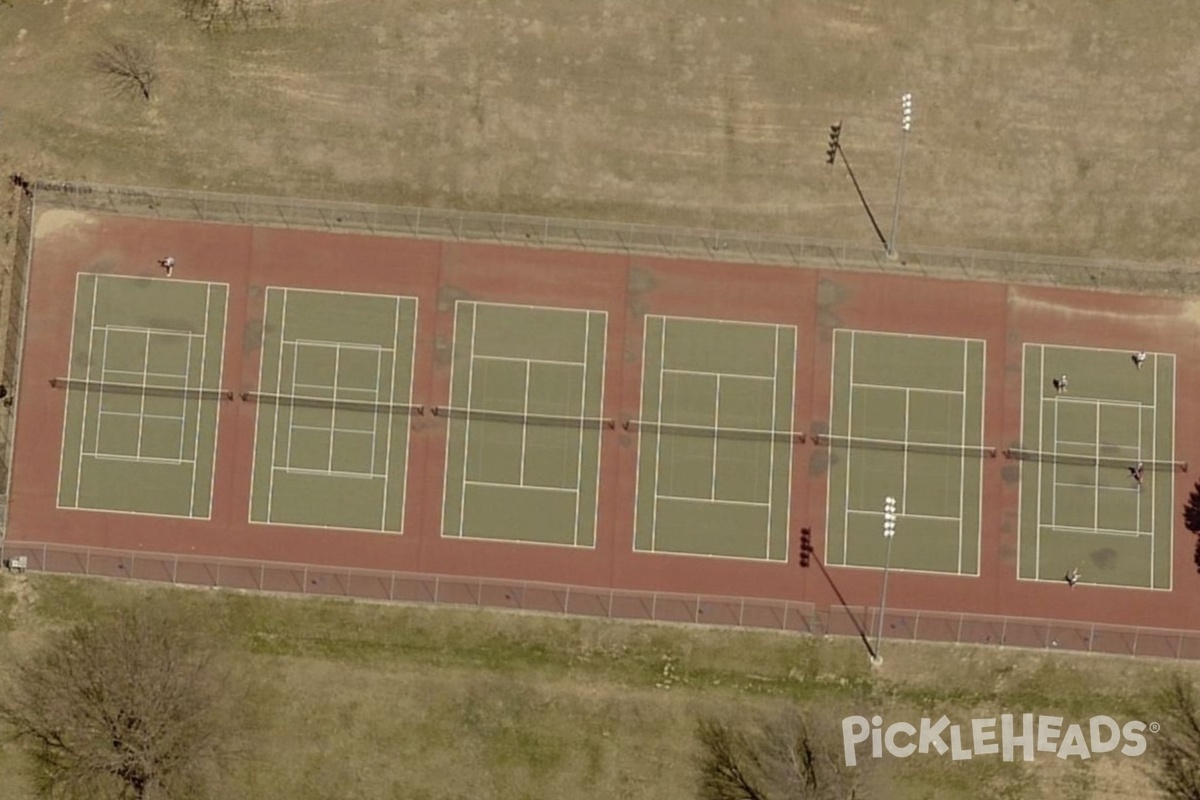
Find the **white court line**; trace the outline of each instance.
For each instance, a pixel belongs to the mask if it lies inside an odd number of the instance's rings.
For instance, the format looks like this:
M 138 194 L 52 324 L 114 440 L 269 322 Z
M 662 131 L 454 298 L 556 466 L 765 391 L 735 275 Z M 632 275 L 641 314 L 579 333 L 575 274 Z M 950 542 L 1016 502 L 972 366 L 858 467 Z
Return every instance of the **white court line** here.
M 340 350 L 345 349 L 359 350 L 371 352 L 379 351 L 394 352 L 392 348 L 386 348 L 379 344 L 356 342 L 344 342 L 329 340 L 323 340 L 303 338 L 287 340 L 294 345 L 302 345 L 306 347 L 311 347 Z
M 764 502 L 733 500 L 714 500 L 707 498 L 698 498 L 682 496 L 666 495 L 658 495 L 656 500 L 668 500 L 680 502 L 686 502 L 710 504 L 720 504 L 733 506 L 766 508 L 770 505 Z
M 643 460 L 644 436 L 637 436 L 636 451 L 634 511 L 634 535 L 631 549 L 634 553 L 640 551 L 637 534 L 641 525 L 641 479 Z M 642 419 L 647 417 L 645 404 L 646 400 L 646 392 L 649 327 L 648 317 L 643 317 L 643 339 L 641 365 L 639 378 L 638 417 Z M 632 327 L 633 322 L 629 322 L 627 326 Z
M 190 397 L 186 394 L 180 401 L 181 413 L 179 433 L 178 452 L 180 458 L 184 457 L 185 447 L 186 419 Z M 190 388 L 190 368 L 192 357 L 192 339 L 188 338 L 187 343 L 187 352 L 185 358 L 185 371 L 183 375 L 185 391 Z M 195 461 L 193 461 L 193 471 L 191 489 L 191 497 L 188 514 L 194 516 L 195 493 L 196 487 Z M 199 430 L 199 419 L 201 396 L 195 397 L 197 418 L 197 434 Z M 206 305 L 205 309 L 206 321 L 209 308 L 210 292 L 206 291 Z M 203 390 L 203 365 L 201 371 L 199 388 Z M 194 459 L 198 459 L 198 444 L 193 454 Z
M 134 377 L 140 377 L 144 376 L 149 377 L 169 379 L 178 379 L 187 377 L 186 373 L 164 373 L 148 371 L 147 372 L 110 368 L 105 368 L 106 375 L 126 375 Z M 184 388 L 176 385 L 154 383 L 156 384 L 146 384 L 155 388 Z M 189 340 L 187 345 L 191 346 L 191 340 Z
M 1093 475 L 1093 481 L 1096 487 L 1094 491 L 1093 526 L 1098 527 L 1099 516 L 1100 476 L 1100 450 L 1102 405 L 1097 404 L 1095 411 L 1095 432 L 1094 455 L 1096 462 Z
M 1074 404 L 1100 406 L 1103 405 L 1138 408 L 1144 407 L 1146 405 L 1140 401 L 1131 401 L 1075 395 L 1076 396 L 1060 396 L 1056 397 L 1056 402 L 1067 404 Z
M 661 427 L 663 410 L 665 352 L 665 343 L 667 336 L 667 319 L 664 315 L 661 319 L 660 332 L 660 360 L 658 380 L 658 393 L 656 413 L 655 440 L 656 440 L 655 451 L 651 536 L 651 550 L 657 553 L 657 515 L 659 494 L 659 481 L 661 474 L 661 448 L 662 434 Z
M 1055 484 L 1055 487 L 1067 487 L 1091 489 L 1097 489 L 1112 492 L 1137 492 L 1136 487 L 1121 487 L 1099 486 L 1093 483 L 1078 483 L 1071 481 L 1061 481 Z
M 577 449 L 577 460 L 574 534 L 572 544 L 578 546 L 580 531 L 580 518 L 583 448 L 584 426 L 580 424 L 578 432 Z M 579 413 L 581 418 L 586 415 L 587 401 L 587 368 L 590 345 L 591 311 L 585 318 L 581 400 Z
M 959 460 L 960 484 L 960 490 L 958 498 L 958 573 L 963 574 L 963 558 L 965 531 L 964 519 L 965 515 L 965 484 L 966 460 L 964 456 Z M 961 419 L 960 441 L 966 445 L 967 390 L 967 379 L 969 372 L 969 342 L 963 341 L 963 353 L 961 403 L 960 409 Z
M 1043 525 L 1040 527 L 1050 530 L 1084 534 L 1109 535 L 1131 538 L 1148 535 L 1147 532 L 1139 531 L 1132 531 L 1119 529 L 1097 528 L 1091 528 L 1078 526 L 1058 525 Z
M 135 412 L 115 411 L 100 409 L 97 416 L 126 417 L 167 420 L 176 421 L 184 421 L 185 417 L 176 415 L 160 414 L 156 414 L 148 413 L 143 415 Z
M 89 457 L 99 460 L 118 461 L 140 463 L 153 463 L 175 465 L 189 464 L 194 462 L 187 459 L 173 459 L 157 457 L 141 456 L 130 456 L 107 453 L 100 453 L 84 453 Z
M 712 458 L 712 474 L 710 486 L 710 500 L 716 500 L 716 489 L 718 470 L 718 452 L 720 420 L 720 409 L 721 375 L 717 374 L 715 378 L 715 387 L 713 433 Z
M 768 472 L 767 521 L 764 543 L 764 558 L 770 560 L 771 536 L 773 532 L 773 488 L 775 465 L 776 436 L 772 436 L 769 441 Z M 779 341 L 781 326 L 776 326 L 773 337 L 773 369 L 771 379 L 771 420 L 770 427 L 772 431 L 776 430 L 777 418 L 777 402 L 779 359 Z
M 329 432 L 328 470 L 332 472 L 333 468 L 334 452 L 336 444 L 335 437 L 333 432 L 336 427 L 336 419 L 338 410 L 337 403 L 338 386 L 340 375 L 340 358 L 342 349 L 340 346 L 335 348 L 335 355 L 333 383 L 331 387 L 334 405 L 331 409 Z
M 1052 484 L 1056 485 L 1060 482 L 1058 473 L 1059 459 L 1057 432 L 1060 428 L 1058 411 L 1060 407 L 1056 400 L 1053 401 L 1054 415 L 1054 437 L 1053 447 L 1051 451 L 1053 457 L 1051 473 Z M 1057 492 L 1053 492 L 1051 497 L 1052 503 L 1050 526 L 1055 526 L 1057 523 Z
M 370 469 L 375 472 L 381 466 L 378 462 L 380 439 L 379 427 L 384 418 L 376 407 L 371 414 L 371 431 L 372 441 L 370 453 Z M 374 387 L 371 391 L 374 403 L 381 401 L 382 359 L 382 351 L 377 351 Z M 399 347 L 398 332 L 400 313 L 400 299 L 397 295 L 393 312 L 393 335 L 392 344 L 397 352 Z M 396 355 L 394 351 L 389 373 L 393 380 L 389 384 L 386 402 L 391 405 L 395 393 L 394 378 L 396 370 Z M 388 479 L 385 476 L 385 484 L 381 498 L 381 531 L 386 530 L 386 514 Z M 389 418 L 387 422 L 385 453 L 390 453 L 390 438 L 395 421 Z M 387 454 L 381 468 L 386 476 L 391 469 Z
M 189 514 L 195 516 L 198 462 L 200 457 L 200 445 L 204 406 L 201 398 L 197 396 L 195 406 L 195 430 L 193 470 Z M 207 352 L 210 334 L 210 320 L 213 285 L 209 284 L 205 290 L 205 304 L 203 337 L 201 341 L 201 358 L 199 378 L 199 387 L 204 388 L 207 365 Z M 219 423 L 219 410 L 213 417 L 213 434 L 214 438 L 208 497 L 208 512 L 207 516 L 211 516 L 212 499 L 215 489 L 215 479 L 216 465 L 215 458 L 216 434 Z M 188 375 L 185 383 L 190 384 L 190 370 L 191 360 L 189 339 Z M 223 351 L 225 319 L 223 319 L 221 333 Z M 228 297 L 226 293 L 225 311 L 226 319 L 228 311 Z M 223 353 L 219 357 L 219 363 L 223 364 Z M 221 386 L 219 373 L 217 386 Z M 181 441 L 183 432 L 181 426 Z
M 178 329 L 157 328 L 153 327 L 123 326 L 119 325 L 106 324 L 102 326 L 94 326 L 95 328 L 110 331 L 137 334 L 149 334 L 173 336 L 189 338 L 201 338 L 205 334 Z
M 1036 523 L 1034 534 L 1035 544 L 1035 580 L 1041 580 L 1040 542 L 1043 510 L 1042 501 L 1043 486 L 1045 479 L 1042 462 L 1039 458 L 1036 465 L 1037 473 L 1037 509 L 1035 517 Z M 1039 448 L 1044 452 L 1046 448 L 1045 411 L 1045 353 L 1046 349 L 1044 345 L 1037 345 L 1040 356 L 1040 361 L 1038 387 L 1038 434 Z M 1057 439 L 1057 429 L 1053 433 Z
M 530 358 L 522 358 L 509 356 L 487 355 L 476 356 L 477 360 L 484 360 L 506 362 L 531 363 L 549 365 L 576 367 L 585 367 L 586 365 L 582 362 L 554 359 Z
M 525 465 L 527 454 L 527 442 L 528 424 L 522 424 L 521 449 L 519 466 L 518 485 L 524 486 Z M 531 382 L 531 364 L 526 360 L 525 365 L 523 400 L 523 413 L 528 416 L 529 410 L 530 386 Z
M 599 491 L 601 470 L 602 466 L 603 444 L 599 432 L 595 432 L 596 447 L 595 474 L 592 490 L 593 494 L 593 517 L 591 523 L 591 548 L 595 549 L 599 533 L 598 521 L 600 510 L 600 495 Z M 607 311 L 590 312 L 599 315 L 602 322 L 600 360 L 600 390 L 598 404 L 596 410 L 597 415 L 603 415 L 606 384 L 607 354 L 607 323 L 608 315 Z
M 94 345 L 94 324 L 96 317 L 97 300 L 99 289 L 99 280 L 98 276 L 92 276 L 92 303 L 88 326 L 89 333 L 86 376 L 87 384 L 85 384 L 84 391 L 79 461 L 77 471 L 75 507 L 79 508 L 82 482 L 83 451 L 85 446 L 86 440 L 87 419 L 90 399 L 92 366 L 95 360 Z
M 467 408 L 474 408 L 473 401 L 473 380 L 475 360 L 476 338 L 478 321 L 477 314 L 479 302 L 470 302 L 471 310 L 472 328 L 467 363 L 468 374 L 467 379 Z M 466 481 L 469 469 L 470 435 L 470 424 L 472 415 L 468 414 L 464 424 L 463 465 L 463 472 L 464 486 L 460 499 L 459 534 L 462 538 L 465 534 L 465 515 Z
M 274 470 L 290 474 L 297 474 L 314 475 L 331 477 L 373 480 L 384 478 L 385 475 L 373 473 L 364 473 L 341 470 L 323 470 L 307 468 L 293 467 L 275 467 Z
M 104 411 L 105 397 L 103 390 L 99 390 L 98 403 L 97 408 L 99 413 L 95 425 L 95 435 L 93 451 L 100 452 L 100 443 L 102 423 L 102 412 Z M 103 345 L 101 350 L 100 379 L 104 381 L 106 374 L 107 349 L 108 345 L 108 333 L 105 329 L 103 339 Z M 92 328 L 89 340 L 94 347 L 96 329 Z M 86 442 L 81 440 L 81 447 L 86 446 Z
M 1143 434 L 1142 434 L 1144 411 L 1139 409 L 1137 421 L 1138 438 L 1137 451 L 1137 457 L 1140 461 L 1143 447 Z M 1142 493 L 1141 489 L 1146 488 L 1143 486 L 1134 487 L 1138 490 L 1136 501 L 1136 517 L 1139 528 L 1141 524 L 1142 506 Z M 1144 477 L 1144 480 L 1149 479 L 1151 492 L 1156 491 L 1153 474 Z M 1153 457 L 1153 443 L 1151 446 L 1151 454 Z M 1153 573 L 1153 565 L 1151 565 L 1151 570 Z M 1153 525 L 1150 530 L 1153 531 Z
M 907 505 L 907 482 L 909 466 L 909 457 L 910 410 L 911 388 L 904 388 L 904 432 L 901 477 L 902 483 L 899 513 L 902 515 L 906 513 Z
M 1156 353 L 1153 361 L 1154 369 L 1153 380 L 1152 411 L 1154 434 L 1151 444 L 1151 460 L 1153 461 L 1157 451 L 1158 403 L 1158 357 Z M 1156 544 L 1155 527 L 1156 497 L 1151 497 L 1150 544 L 1150 589 L 1155 586 L 1155 560 Z M 1151 479 L 1152 491 L 1157 492 L 1157 483 L 1152 474 Z M 1172 443 L 1174 438 L 1174 431 L 1172 431 Z M 1139 420 L 1139 438 L 1141 425 Z M 1172 552 L 1172 569 L 1173 567 L 1173 550 Z M 1172 505 L 1173 503 L 1173 488 L 1172 490 Z
M 868 388 L 880 390 L 903 391 L 908 390 L 912 390 L 934 394 L 945 394 L 957 396 L 965 396 L 965 390 L 955 390 L 935 388 L 901 386 L 873 383 L 855 382 L 854 386 L 860 388 Z M 964 348 L 969 340 L 962 340 L 964 343 Z
M 454 438 L 452 429 L 448 427 L 445 439 L 445 467 L 443 471 L 443 493 L 441 501 L 439 534 L 444 538 L 447 534 L 447 526 L 446 522 L 448 511 L 451 480 L 451 444 Z M 455 301 L 453 314 L 452 325 L 453 332 L 452 337 L 447 403 L 452 406 L 457 405 L 455 394 L 456 385 L 455 380 L 455 364 L 461 340 L 459 321 L 459 313 L 462 306 L 462 301 Z M 466 477 L 466 466 L 464 461 L 463 472 L 464 482 Z M 453 535 L 461 536 L 461 519 L 458 533 Z M 465 495 L 465 482 L 461 490 Z
M 959 520 L 959 517 L 943 515 L 912 513 L 905 513 L 903 516 L 907 519 L 921 519 L 935 521 L 939 521 L 954 522 Z M 849 513 L 883 518 L 883 512 L 879 510 L 869 509 L 849 509 Z M 939 570 L 936 572 L 943 572 Z
M 562 493 L 577 491 L 569 487 L 558 487 L 535 485 L 523 485 L 470 479 L 463 482 L 467 485 L 472 485 L 494 487 L 500 487 L 512 489 L 531 490 Z
M 845 492 L 843 518 L 843 564 L 847 563 L 849 549 L 848 545 L 849 513 L 850 506 L 851 460 L 853 448 L 847 447 L 845 451 L 845 462 L 843 470 L 845 474 Z M 852 420 L 853 416 L 854 380 L 854 358 L 856 347 L 856 331 L 850 330 L 850 344 L 848 392 L 847 427 L 847 438 L 851 437 L 853 433 Z
M 278 451 L 279 447 L 279 424 L 282 413 L 282 404 L 273 404 L 273 427 L 271 469 L 268 474 L 267 522 L 273 521 L 274 476 L 279 463 Z M 280 329 L 278 339 L 278 358 L 276 382 L 276 392 L 282 390 L 282 381 L 284 357 L 286 338 L 287 304 L 289 289 L 285 287 L 282 290 L 282 302 L 280 310 Z M 269 311 L 270 292 L 279 290 L 271 286 L 268 290 L 268 299 L 267 308 L 264 313 L 264 327 Z M 297 356 L 293 350 L 293 361 Z M 292 421 L 289 417 L 289 430 Z
M 747 380 L 760 381 L 770 381 L 774 380 L 773 376 L 747 375 L 728 373 L 724 373 L 706 370 L 682 369 L 676 368 L 669 368 L 662 371 L 667 374 L 678 374 L 709 377 L 725 375 Z M 778 329 L 781 326 L 773 326 Z
M 413 304 L 413 317 L 410 330 L 409 367 L 405 379 L 407 383 L 407 393 L 406 402 L 412 406 L 415 379 L 417 342 L 419 333 L 420 301 L 418 297 L 405 297 Z M 402 419 L 405 434 L 403 468 L 401 488 L 401 508 L 400 533 L 404 534 L 407 517 L 409 462 L 411 447 L 410 421 Z M 387 471 L 391 472 L 390 453 L 393 430 L 397 422 L 389 417 L 387 455 L 388 459 Z M 395 382 L 397 378 L 398 366 L 394 357 L 391 369 L 391 381 L 389 389 L 389 397 L 395 399 Z M 395 344 L 398 351 L 399 312 L 397 312 L 396 330 L 398 335 Z

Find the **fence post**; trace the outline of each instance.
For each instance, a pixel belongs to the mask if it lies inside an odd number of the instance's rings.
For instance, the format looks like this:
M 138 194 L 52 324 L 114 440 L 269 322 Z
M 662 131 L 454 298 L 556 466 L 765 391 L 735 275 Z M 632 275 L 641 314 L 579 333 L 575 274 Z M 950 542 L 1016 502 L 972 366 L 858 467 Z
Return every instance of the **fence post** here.
M 1092 652 L 1095 636 L 1095 623 L 1092 623 L 1090 627 L 1088 642 L 1088 653 Z
M 395 574 L 393 571 L 390 575 L 390 579 L 389 592 L 388 597 L 389 601 L 394 601 L 394 596 Z
M 302 585 L 302 594 L 307 594 L 308 577 L 308 568 L 306 565 L 303 570 Z
M 1133 644 L 1132 651 L 1131 655 L 1137 656 L 1137 651 L 1138 643 L 1140 632 L 1140 628 L 1135 628 L 1135 632 Z
M 739 609 L 738 622 L 739 627 L 744 627 L 744 619 L 745 599 L 743 596 L 740 600 L 740 605 Z
M 921 611 L 917 610 L 913 625 L 912 634 L 912 641 L 918 641 L 919 639 L 918 633 L 920 617 L 920 612 Z
M 563 613 L 565 614 L 569 613 L 570 599 L 570 588 L 569 584 L 566 588 L 563 607 Z
M 260 564 L 260 574 L 259 587 L 260 591 L 265 589 L 265 564 Z
M 1179 636 L 1179 641 L 1176 654 L 1176 659 L 1179 660 L 1182 658 L 1182 651 L 1185 634 L 1181 632 Z
M 172 561 L 172 585 L 177 584 L 178 554 L 174 554 Z
M 439 601 L 439 581 L 440 581 L 439 577 L 435 575 L 434 578 L 434 588 L 433 601 L 436 605 Z
M 1000 647 L 1004 647 L 1006 642 L 1007 632 L 1007 627 L 1008 617 L 1004 616 L 1004 622 L 1002 627 L 1002 631 L 1001 638 L 999 644 Z
M 697 594 L 696 601 L 696 610 L 694 616 L 694 620 L 697 624 L 699 621 L 701 601 L 701 597 Z

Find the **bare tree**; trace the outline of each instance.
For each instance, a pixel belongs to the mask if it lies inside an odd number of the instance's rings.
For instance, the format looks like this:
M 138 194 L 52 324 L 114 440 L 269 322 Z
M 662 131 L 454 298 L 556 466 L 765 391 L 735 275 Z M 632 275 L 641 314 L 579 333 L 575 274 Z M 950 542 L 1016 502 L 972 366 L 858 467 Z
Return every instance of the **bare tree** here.
M 0 697 L 0 720 L 31 755 L 36 783 L 42 796 L 67 799 L 162 800 L 203 797 L 210 778 L 232 763 L 247 732 L 239 715 L 245 696 L 234 681 L 232 671 L 221 665 L 212 647 L 204 645 L 194 623 L 152 609 L 123 611 L 55 635 L 38 651 L 16 665 L 10 685 Z
M 700 746 L 698 800 L 867 800 L 871 795 L 875 769 L 875 761 L 864 761 L 853 767 L 846 766 L 836 717 L 790 708 L 754 731 L 737 729 L 721 721 L 709 719 L 700 722 L 697 733 Z
M 145 46 L 127 43 L 115 43 L 102 48 L 93 55 L 92 67 L 105 78 L 114 92 L 120 94 L 139 95 L 148 101 L 151 97 L 151 88 L 157 77 L 157 73 L 153 50 Z
M 1172 800 L 1200 800 L 1200 700 L 1190 679 L 1177 673 L 1169 681 L 1158 697 L 1159 712 L 1163 714 L 1161 732 L 1154 738 L 1150 751 L 1151 778 L 1163 797 Z

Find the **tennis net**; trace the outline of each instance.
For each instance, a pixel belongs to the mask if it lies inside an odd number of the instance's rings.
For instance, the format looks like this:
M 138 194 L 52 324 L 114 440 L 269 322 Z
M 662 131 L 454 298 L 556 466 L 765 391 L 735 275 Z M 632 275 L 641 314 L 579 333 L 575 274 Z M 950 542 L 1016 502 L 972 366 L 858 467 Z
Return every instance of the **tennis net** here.
M 201 399 L 220 399 L 233 400 L 234 393 L 230 390 L 194 387 L 173 386 L 159 386 L 108 381 L 99 381 L 71 378 L 57 377 L 49 380 L 52 387 L 73 390 L 82 390 L 161 397 L 197 397 Z
M 415 413 L 421 416 L 424 412 L 424 405 L 403 403 L 397 404 L 342 398 L 331 398 L 258 392 L 242 392 L 241 396 L 242 400 L 292 406 L 363 411 L 374 413 Z
M 997 454 L 997 448 L 980 445 L 956 444 L 889 440 L 859 437 L 850 437 L 825 434 L 813 434 L 814 443 L 835 448 L 854 449 L 858 448 L 907 453 L 915 453 L 963 457 L 994 458 Z
M 612 418 L 581 416 L 559 415 L 504 411 L 446 406 L 433 406 L 431 410 L 434 416 L 479 421 L 497 421 L 528 425 L 553 426 L 571 428 L 615 428 L 615 422 Z
M 795 431 L 779 431 L 721 426 L 706 426 L 648 420 L 628 419 L 621 424 L 625 430 L 638 431 L 647 431 L 711 439 L 715 438 L 735 440 L 764 441 L 773 441 L 787 443 L 801 443 L 805 441 L 805 433 Z
M 1171 471 L 1188 472 L 1188 461 L 1154 460 L 1139 461 L 1135 459 L 1100 456 L 1091 456 L 1010 448 L 1003 452 L 1008 459 L 1089 467 L 1102 467 L 1122 469 L 1133 471 L 1140 465 L 1144 471 Z

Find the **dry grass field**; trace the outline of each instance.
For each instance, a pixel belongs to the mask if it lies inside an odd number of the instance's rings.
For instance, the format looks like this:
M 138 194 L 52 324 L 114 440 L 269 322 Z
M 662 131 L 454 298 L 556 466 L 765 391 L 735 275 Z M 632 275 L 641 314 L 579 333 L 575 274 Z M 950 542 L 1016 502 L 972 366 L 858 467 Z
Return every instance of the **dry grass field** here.
M 1149 721 L 1152 692 L 1175 665 L 925 644 L 891 644 L 883 667 L 871 669 L 860 642 L 789 635 L 543 617 L 504 612 L 422 608 L 152 587 L 49 576 L 0 577 L 0 673 L 48 630 L 129 602 L 184 608 L 215 626 L 247 674 L 256 676 L 268 724 L 257 748 L 242 765 L 225 800 L 439 800 L 547 798 L 693 800 L 694 726 L 702 714 L 753 721 L 788 703 L 823 709 L 830 714 L 879 713 L 892 720 L 947 715 L 959 722 L 1009 711 L 1061 715 L 1071 722 L 1099 714 Z M 1146 797 L 1150 789 L 1141 760 L 1107 755 L 1063 761 L 1044 753 L 1032 764 L 1004 762 L 997 756 L 956 762 L 932 756 L 886 761 L 887 800 L 1024 800 Z M 24 800 L 30 796 L 14 749 L 0 746 L 0 800 Z
M 1156 2 L 1152 11 L 1135 0 L 1012 0 L 819 2 L 815 0 L 613 0 L 582 4 L 545 0 L 276 0 L 281 12 L 249 30 L 206 32 L 180 15 L 177 0 L 18 0 L 0 8 L 0 166 L 44 178 L 142 184 L 772 231 L 870 241 L 874 235 L 843 169 L 823 161 L 829 124 L 842 119 L 844 147 L 885 230 L 889 225 L 898 160 L 900 93 L 916 93 L 916 119 L 907 162 L 900 242 L 1184 262 L 1196 255 L 1195 209 L 1200 206 L 1200 135 L 1191 98 L 1200 82 L 1200 19 L 1185 0 Z M 113 41 L 142 43 L 155 52 L 160 73 L 151 101 L 112 97 L 88 65 L 96 48 Z

